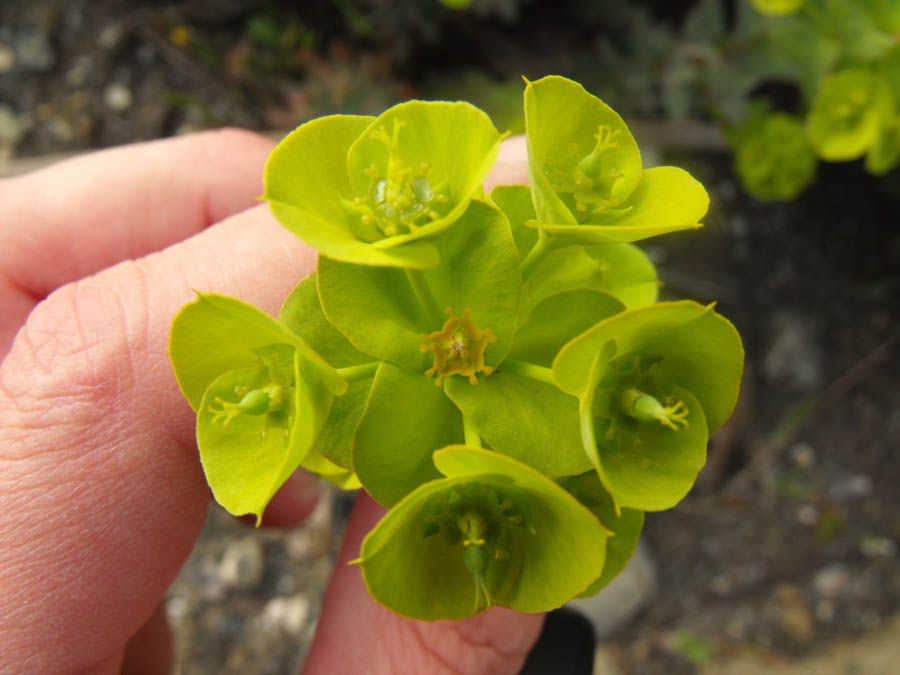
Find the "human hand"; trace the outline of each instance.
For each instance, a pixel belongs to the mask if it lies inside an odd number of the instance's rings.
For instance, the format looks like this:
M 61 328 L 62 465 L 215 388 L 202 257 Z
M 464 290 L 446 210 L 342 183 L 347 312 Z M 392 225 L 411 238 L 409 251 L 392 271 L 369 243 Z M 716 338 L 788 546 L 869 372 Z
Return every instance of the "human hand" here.
M 199 535 L 209 497 L 194 444 L 194 416 L 177 389 L 167 355 L 169 322 L 181 306 L 195 297 L 192 289 L 234 295 L 274 313 L 291 288 L 315 268 L 315 253 L 274 221 L 265 205 L 249 208 L 262 190 L 260 178 L 271 143 L 247 132 L 222 131 L 104 151 L 0 183 L 0 356 L 0 552 L 0 672 L 165 673 L 171 666 L 171 642 L 161 600 Z M 495 608 L 466 621 L 425 623 L 401 618 L 371 601 L 357 568 L 346 565 L 383 511 L 363 494 L 352 513 L 337 568 L 327 591 L 317 633 L 304 673 L 490 673 L 517 672 L 540 629 L 542 617 Z M 290 479 L 265 512 L 265 524 L 297 523 L 315 506 L 314 480 L 300 472 Z M 506 140 L 489 184 L 526 181 L 523 139 Z

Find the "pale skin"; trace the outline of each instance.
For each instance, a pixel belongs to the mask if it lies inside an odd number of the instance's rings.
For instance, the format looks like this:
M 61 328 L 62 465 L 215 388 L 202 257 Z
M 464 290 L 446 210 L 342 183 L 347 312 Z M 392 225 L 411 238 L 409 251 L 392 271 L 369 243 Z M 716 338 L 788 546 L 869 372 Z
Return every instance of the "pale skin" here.
M 32 174 L 0 181 L 0 438 L 0 671 L 7 673 L 166 673 L 173 661 L 171 638 L 160 601 L 196 541 L 210 499 L 195 450 L 193 413 L 178 391 L 167 355 L 168 327 L 178 308 L 195 297 L 192 289 L 233 295 L 275 314 L 283 298 L 315 266 L 315 252 L 281 227 L 257 200 L 270 141 L 246 132 L 226 130 L 114 149 L 74 159 Z M 425 623 L 402 619 L 371 601 L 362 583 L 359 568 L 345 563 L 358 556 L 360 541 L 384 511 L 364 496 L 353 511 L 304 673 L 518 673 L 544 618 L 496 608 L 466 621 Z M 317 491 L 314 479 L 300 472 L 292 477 L 265 512 L 266 525 L 298 524 L 315 507 Z M 488 185 L 527 182 L 522 138 L 507 139 Z

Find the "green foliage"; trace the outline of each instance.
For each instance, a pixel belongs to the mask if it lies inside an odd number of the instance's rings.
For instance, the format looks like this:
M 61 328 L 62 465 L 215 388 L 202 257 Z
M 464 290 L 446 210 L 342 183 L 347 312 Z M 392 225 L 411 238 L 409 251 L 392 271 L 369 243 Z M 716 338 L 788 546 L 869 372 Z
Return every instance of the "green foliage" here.
M 485 197 L 481 184 L 496 155 L 499 136 L 485 116 L 468 104 L 414 101 L 396 106 L 379 117 L 334 116 L 313 120 L 291 133 L 273 153 L 266 169 L 266 195 L 274 214 L 287 228 L 321 250 L 317 271 L 289 294 L 277 320 L 238 300 L 209 294 L 186 306 L 173 321 L 170 351 L 177 380 L 197 414 L 197 438 L 204 469 L 216 500 L 232 513 L 261 515 L 272 495 L 299 465 L 346 489 L 361 487 L 390 510 L 363 542 L 359 564 L 372 597 L 403 615 L 426 620 L 463 618 L 496 604 L 528 612 L 545 611 L 603 587 L 624 567 L 638 540 L 645 511 L 672 507 L 687 493 L 705 459 L 707 437 L 727 419 L 736 401 L 743 360 L 740 340 L 732 325 L 711 309 L 689 301 L 657 303 L 658 279 L 653 264 L 631 241 L 698 226 L 709 204 L 705 190 L 684 171 L 669 166 L 643 170 L 637 145 L 620 116 L 573 81 L 551 76 L 526 86 L 525 109 L 532 186 L 501 186 Z
M 814 179 L 816 161 L 850 161 L 865 157 L 865 167 L 871 174 L 884 174 L 900 163 L 897 102 L 900 98 L 900 49 L 896 46 L 900 27 L 900 4 L 892 0 L 752 0 L 738 4 L 736 24 L 732 31 L 705 29 L 696 31 L 692 38 L 709 54 L 708 67 L 688 68 L 689 77 L 701 86 L 691 93 L 697 109 L 721 120 L 736 153 L 736 169 L 747 192 L 762 199 L 785 200 L 794 198 Z M 757 92 L 771 83 L 792 84 L 801 98 L 793 103 L 789 97 L 774 98 L 773 105 L 784 110 L 771 115 L 759 114 L 771 104 Z M 701 2 L 693 15 L 699 17 L 709 2 Z
M 799 119 L 783 113 L 775 113 L 764 117 L 759 124 L 749 126 L 737 146 L 735 162 L 737 172 L 747 192 L 760 199 L 767 200 L 789 200 L 795 197 L 814 180 L 817 164 L 816 154 Z

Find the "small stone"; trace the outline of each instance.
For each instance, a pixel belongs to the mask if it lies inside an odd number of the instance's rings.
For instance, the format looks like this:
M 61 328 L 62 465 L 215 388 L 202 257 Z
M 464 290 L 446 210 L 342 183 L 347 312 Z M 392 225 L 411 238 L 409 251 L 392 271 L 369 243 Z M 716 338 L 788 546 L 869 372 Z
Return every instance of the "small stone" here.
M 871 494 L 873 486 L 871 478 L 863 474 L 858 474 L 836 483 L 829 488 L 827 493 L 830 498 L 837 501 L 844 501 L 863 498 Z
M 168 598 L 165 604 L 166 613 L 168 618 L 175 623 L 179 621 L 188 614 L 189 604 L 186 598 L 182 596 L 173 596 Z
M 775 600 L 778 612 L 778 620 L 783 630 L 795 643 L 807 643 L 814 635 L 814 619 L 800 589 L 790 584 L 780 584 L 775 591 Z
M 816 573 L 812 580 L 812 585 L 814 589 L 822 598 L 831 599 L 838 597 L 847 585 L 849 581 L 849 572 L 845 566 L 837 564 L 823 568 Z
M 859 546 L 861 553 L 867 557 L 872 558 L 880 557 L 887 558 L 892 558 L 896 556 L 897 552 L 897 548 L 894 541 L 885 537 L 867 536 L 862 539 Z
M 644 542 L 640 541 L 634 554 L 623 571 L 594 597 L 574 599 L 567 604 L 583 614 L 591 621 L 598 639 L 606 637 L 627 624 L 657 594 L 658 584 L 655 565 L 649 551 Z
M 105 88 L 103 95 L 103 99 L 105 104 L 112 110 L 116 112 L 123 112 L 130 108 L 133 102 L 133 97 L 131 91 L 126 87 L 119 83 L 112 83 Z
M 264 556 L 261 543 L 253 537 L 246 537 L 232 543 L 226 548 L 218 567 L 219 578 L 225 585 L 235 588 L 251 588 L 257 586 L 262 579 L 264 571 Z
M 297 635 L 302 632 L 310 616 L 310 603 L 307 597 L 301 593 L 287 597 L 276 597 L 269 601 L 264 608 L 260 616 L 260 622 L 266 629 L 279 629 L 289 634 Z
M 724 574 L 720 574 L 713 578 L 710 582 L 709 586 L 711 591 L 716 595 L 720 597 L 725 597 L 731 594 L 734 588 L 734 583 L 728 575 Z
M 16 58 L 15 53 L 11 48 L 4 44 L 0 43 L 0 74 L 8 73 L 16 66 Z
M 600 644 L 595 648 L 594 657 L 594 663 L 592 675 L 622 675 L 624 672 L 621 667 L 621 659 L 615 648 L 609 645 Z
M 47 34 L 39 30 L 38 29 L 23 30 L 16 40 L 15 53 L 19 67 L 27 71 L 44 72 L 51 70 L 56 65 L 56 56 Z
M 746 607 L 742 607 L 737 609 L 733 615 L 729 617 L 725 624 L 724 629 L 725 634 L 732 640 L 739 641 L 746 641 L 752 633 L 752 629 L 755 621 L 755 617 L 751 609 Z
M 773 382 L 786 382 L 796 390 L 806 392 L 818 389 L 823 382 L 823 356 L 812 322 L 798 313 L 783 311 L 772 316 L 770 346 L 764 357 L 763 367 L 767 378 Z
M 93 61 L 89 55 L 81 55 L 74 59 L 72 66 L 66 72 L 64 76 L 65 82 L 70 86 L 76 88 L 83 87 L 87 82 L 93 66 Z
M 313 529 L 307 526 L 296 530 L 288 534 L 285 538 L 284 543 L 285 549 L 289 556 L 299 561 L 313 559 L 327 554 L 328 545 L 325 537 L 322 531 Z
M 796 519 L 802 524 L 808 526 L 813 526 L 817 524 L 819 517 L 819 511 L 817 507 L 811 504 L 804 504 L 799 506 L 796 512 Z
M 109 50 L 115 47 L 119 42 L 123 35 L 123 30 L 121 25 L 117 23 L 110 23 L 101 29 L 97 37 L 98 44 L 104 49 Z
M 802 442 L 792 446 L 789 452 L 790 458 L 795 466 L 802 469 L 810 469 L 815 465 L 816 455 L 814 448 L 808 443 Z
M 51 135 L 56 141 L 66 144 L 71 143 L 76 137 L 76 132 L 70 120 L 63 115 L 55 114 L 46 121 L 46 127 Z
M 817 620 L 822 623 L 829 623 L 833 622 L 836 613 L 836 609 L 834 601 L 829 599 L 823 599 L 816 604 L 815 611 L 815 615 Z

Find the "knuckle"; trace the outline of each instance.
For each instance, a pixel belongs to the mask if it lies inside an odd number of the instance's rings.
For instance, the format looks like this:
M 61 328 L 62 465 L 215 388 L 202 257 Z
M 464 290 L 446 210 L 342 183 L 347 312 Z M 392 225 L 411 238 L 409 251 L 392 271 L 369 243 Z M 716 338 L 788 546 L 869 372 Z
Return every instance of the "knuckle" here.
M 134 381 L 133 361 L 135 350 L 141 348 L 141 336 L 146 334 L 146 302 L 141 301 L 142 293 L 135 293 L 125 303 L 115 287 L 98 277 L 89 278 L 60 287 L 34 308 L 14 342 L 0 372 L 0 385 L 21 426 L 66 424 L 76 419 L 81 423 L 107 415 L 114 410 L 116 400 Z

